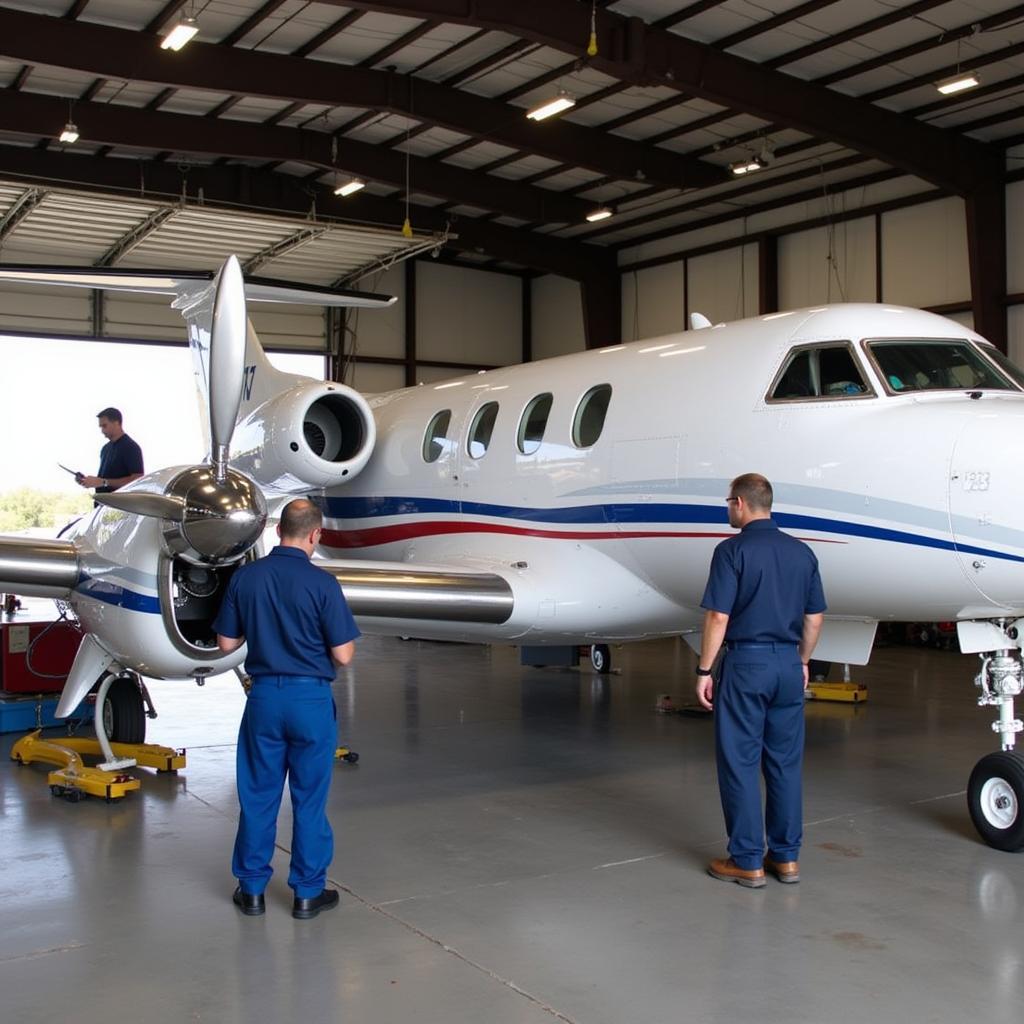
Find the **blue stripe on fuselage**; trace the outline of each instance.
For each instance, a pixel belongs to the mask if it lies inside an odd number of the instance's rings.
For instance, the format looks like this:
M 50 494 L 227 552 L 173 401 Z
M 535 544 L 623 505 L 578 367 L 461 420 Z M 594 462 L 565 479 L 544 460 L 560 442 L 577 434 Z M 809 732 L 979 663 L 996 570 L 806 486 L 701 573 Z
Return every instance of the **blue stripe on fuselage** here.
M 328 518 L 339 520 L 358 520 L 389 516 L 434 514 L 462 516 L 482 516 L 526 522 L 542 522 L 554 525 L 606 524 L 676 524 L 722 526 L 728 523 L 727 509 L 717 505 L 662 503 L 619 503 L 547 508 L 532 508 L 414 497 L 310 497 L 322 506 Z M 951 539 L 832 518 L 790 513 L 772 513 L 779 526 L 787 529 L 835 534 L 985 556 L 1024 563 L 1024 556 L 955 542 Z
M 98 579 L 84 579 L 75 588 L 80 595 L 133 611 L 159 615 L 160 609 L 159 599 L 155 596 L 144 595 L 117 584 Z

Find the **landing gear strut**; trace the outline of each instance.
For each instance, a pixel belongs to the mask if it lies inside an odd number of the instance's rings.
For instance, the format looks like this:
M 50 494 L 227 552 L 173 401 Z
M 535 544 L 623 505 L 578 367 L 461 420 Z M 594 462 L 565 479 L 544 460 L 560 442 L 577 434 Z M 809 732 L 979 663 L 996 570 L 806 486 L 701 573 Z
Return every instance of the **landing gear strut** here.
M 978 705 L 998 707 L 999 716 L 991 728 L 1000 735 L 1002 751 L 987 755 L 978 762 L 971 774 L 967 791 L 968 806 L 973 823 L 985 842 L 997 849 L 1013 852 L 1024 849 L 1024 758 L 1013 750 L 1017 733 L 1024 731 L 1024 722 L 1014 717 L 1013 699 L 1024 691 L 1024 667 L 1017 649 L 1006 649 L 981 655 L 982 665 L 975 682 L 981 691 Z M 1006 634 L 1015 641 L 1016 628 L 1011 628 Z

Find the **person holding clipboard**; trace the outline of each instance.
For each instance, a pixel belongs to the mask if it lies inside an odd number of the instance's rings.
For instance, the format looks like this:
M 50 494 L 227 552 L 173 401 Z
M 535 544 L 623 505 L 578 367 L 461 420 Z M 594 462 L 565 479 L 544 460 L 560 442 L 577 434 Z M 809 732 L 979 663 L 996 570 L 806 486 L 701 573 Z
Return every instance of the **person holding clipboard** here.
M 94 489 L 96 493 L 109 493 L 143 476 L 144 466 L 141 448 L 123 429 L 121 412 L 113 407 L 107 407 L 97 414 L 99 429 L 108 442 L 101 448 L 99 469 L 96 476 L 86 475 L 59 464 L 61 468 L 72 474 L 80 486 Z

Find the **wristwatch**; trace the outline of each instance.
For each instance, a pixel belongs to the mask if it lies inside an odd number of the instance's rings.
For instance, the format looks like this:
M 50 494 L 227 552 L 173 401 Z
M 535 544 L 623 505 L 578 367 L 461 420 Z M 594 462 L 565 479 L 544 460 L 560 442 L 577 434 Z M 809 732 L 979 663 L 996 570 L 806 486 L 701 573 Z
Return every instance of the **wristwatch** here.
M 712 675 L 712 669 L 706 669 L 701 667 L 697 667 L 695 674 L 700 677 Z

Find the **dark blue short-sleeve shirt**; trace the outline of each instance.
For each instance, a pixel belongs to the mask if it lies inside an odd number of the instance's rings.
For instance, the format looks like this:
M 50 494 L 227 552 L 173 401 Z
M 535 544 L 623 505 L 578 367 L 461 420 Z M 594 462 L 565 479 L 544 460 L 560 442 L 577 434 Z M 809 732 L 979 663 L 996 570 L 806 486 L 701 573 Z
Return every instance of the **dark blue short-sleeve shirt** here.
M 802 636 L 804 615 L 825 612 L 826 606 L 816 558 L 808 545 L 782 532 L 773 519 L 757 519 L 750 522 L 736 535 L 720 543 L 714 551 L 708 582 L 701 604 L 703 608 L 730 615 L 725 638 L 729 641 L 799 643 Z
M 144 473 L 143 455 L 140 446 L 125 432 L 115 441 L 109 441 L 101 448 L 99 469 L 97 475 L 105 479 L 117 479 L 137 473 Z M 111 492 L 114 488 L 106 487 L 97 487 L 97 493 Z
M 329 649 L 356 639 L 360 634 L 338 583 L 329 573 L 315 566 L 300 548 L 278 545 L 265 557 L 242 567 L 232 577 L 213 628 L 218 634 L 233 638 L 245 637 L 247 644 L 245 670 L 250 675 L 288 675 L 334 679 L 336 667 L 330 656 Z

